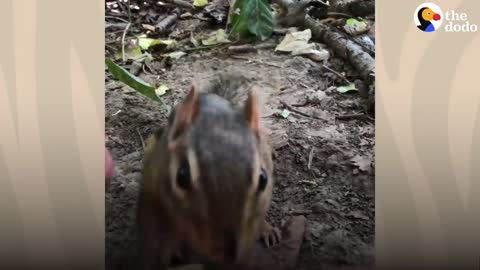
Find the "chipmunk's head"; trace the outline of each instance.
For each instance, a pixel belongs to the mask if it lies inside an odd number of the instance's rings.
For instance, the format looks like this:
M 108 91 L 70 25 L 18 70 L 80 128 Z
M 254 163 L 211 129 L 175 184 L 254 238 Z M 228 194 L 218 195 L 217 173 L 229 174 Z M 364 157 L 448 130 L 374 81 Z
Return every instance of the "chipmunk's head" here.
M 269 205 L 273 183 L 272 166 L 259 149 L 261 142 L 260 112 L 256 94 L 252 90 L 241 109 L 235 108 L 226 100 L 217 96 L 198 92 L 195 86 L 192 86 L 184 101 L 176 108 L 169 121 L 168 139 L 170 200 L 173 204 L 178 232 L 195 248 L 217 262 L 226 263 L 238 262 L 248 255 L 254 244 Z

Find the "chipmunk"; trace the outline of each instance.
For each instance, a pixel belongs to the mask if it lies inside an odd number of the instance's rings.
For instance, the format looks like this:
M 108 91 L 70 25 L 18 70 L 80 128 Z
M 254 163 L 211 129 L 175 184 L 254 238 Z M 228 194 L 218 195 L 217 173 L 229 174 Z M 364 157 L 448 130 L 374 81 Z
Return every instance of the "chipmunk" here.
M 279 229 L 269 224 L 265 219 L 271 200 L 273 184 L 273 164 L 270 143 L 260 121 L 259 101 L 254 88 L 246 89 L 244 76 L 227 73 L 220 74 L 202 91 L 193 83 L 185 98 L 170 114 L 167 125 L 149 138 L 145 154 L 137 217 L 140 239 L 141 269 L 165 269 L 182 244 L 186 243 L 194 250 L 218 265 L 236 265 L 248 258 L 256 241 L 262 239 L 267 247 L 277 244 L 281 239 L 281 234 Z M 242 97 L 247 96 L 242 103 Z

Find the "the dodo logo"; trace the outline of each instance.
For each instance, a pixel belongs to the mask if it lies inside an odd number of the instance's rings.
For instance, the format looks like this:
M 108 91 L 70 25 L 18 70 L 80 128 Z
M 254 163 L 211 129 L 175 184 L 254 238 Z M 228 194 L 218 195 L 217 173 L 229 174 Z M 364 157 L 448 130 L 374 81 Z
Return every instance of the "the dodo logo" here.
M 443 19 L 443 15 L 442 11 L 436 4 L 430 3 L 425 3 L 417 7 L 414 14 L 414 19 L 415 23 L 419 29 L 425 32 L 433 32 L 437 30 L 441 26 Z

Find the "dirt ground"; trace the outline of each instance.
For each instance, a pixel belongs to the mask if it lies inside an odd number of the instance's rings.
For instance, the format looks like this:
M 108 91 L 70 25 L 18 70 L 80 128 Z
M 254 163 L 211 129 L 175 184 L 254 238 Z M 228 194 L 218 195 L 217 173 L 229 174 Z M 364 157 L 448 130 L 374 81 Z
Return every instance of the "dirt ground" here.
M 307 219 L 307 226 L 296 269 L 319 269 L 321 265 L 356 265 L 371 264 L 374 259 L 375 203 L 374 162 L 375 130 L 373 121 L 354 120 L 337 120 L 335 116 L 362 112 L 363 101 L 358 93 L 349 94 L 339 93 L 334 88 L 342 83 L 336 75 L 321 68 L 321 64 L 307 58 L 277 53 L 270 49 L 243 55 L 242 59 L 229 57 L 220 48 L 202 51 L 193 51 L 164 67 L 154 68 L 149 74 L 143 73 L 139 76 L 146 81 L 154 84 L 160 82 L 169 86 L 170 90 L 162 98 L 166 106 L 155 103 L 113 79 L 106 73 L 105 114 L 107 145 L 116 163 L 116 175 L 106 195 L 106 257 L 107 269 L 113 270 L 120 259 L 114 254 L 127 246 L 131 240 L 128 233 L 133 221 L 142 162 L 143 142 L 157 128 L 166 122 L 168 109 L 182 98 L 192 80 L 201 82 L 217 72 L 232 67 L 243 71 L 254 79 L 262 90 L 264 124 L 270 129 L 275 152 L 275 184 L 272 204 L 267 218 L 278 226 L 292 215 L 304 215 Z M 286 119 L 278 114 L 284 109 L 281 101 L 315 118 L 305 116 L 292 112 Z M 351 67 L 333 56 L 328 62 L 337 70 L 351 73 Z M 273 40 L 280 40 L 283 36 L 275 36 Z

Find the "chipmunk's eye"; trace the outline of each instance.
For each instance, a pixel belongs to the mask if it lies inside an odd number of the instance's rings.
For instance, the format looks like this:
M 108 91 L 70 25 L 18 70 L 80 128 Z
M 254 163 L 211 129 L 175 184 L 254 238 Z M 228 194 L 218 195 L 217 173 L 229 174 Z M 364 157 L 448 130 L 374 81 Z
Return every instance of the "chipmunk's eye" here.
M 257 191 L 259 192 L 263 192 L 265 189 L 267 185 L 268 181 L 268 176 L 266 170 L 262 168 L 259 176 L 258 187 Z
M 190 188 L 191 184 L 191 180 L 190 167 L 188 162 L 187 159 L 183 159 L 185 160 L 182 160 L 178 169 L 176 178 L 177 184 L 181 189 L 187 190 Z

